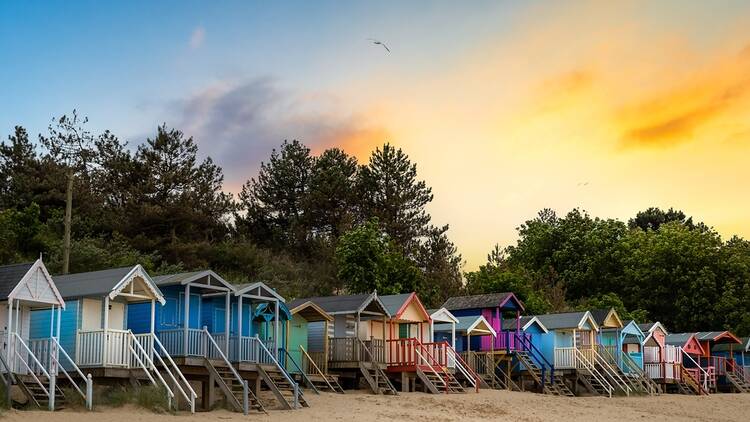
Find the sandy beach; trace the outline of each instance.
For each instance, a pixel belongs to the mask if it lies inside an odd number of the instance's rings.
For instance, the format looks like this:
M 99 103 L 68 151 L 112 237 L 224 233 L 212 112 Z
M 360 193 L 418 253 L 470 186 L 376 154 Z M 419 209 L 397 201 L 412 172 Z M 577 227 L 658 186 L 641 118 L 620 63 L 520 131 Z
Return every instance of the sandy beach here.
M 608 399 L 599 397 L 581 398 L 551 397 L 537 394 L 487 390 L 476 394 L 434 396 L 422 393 L 403 393 L 396 397 L 371 395 L 365 393 L 349 392 L 345 395 L 323 394 L 319 396 L 309 395 L 310 408 L 293 411 L 270 410 L 269 415 L 252 413 L 248 417 L 223 410 L 201 413 L 158 414 L 130 406 L 119 408 L 100 408 L 90 413 L 79 411 L 65 410 L 53 413 L 38 411 L 7 411 L 1 418 L 10 421 L 81 422 L 153 422 L 169 420 L 182 421 L 256 420 L 285 421 L 355 421 L 360 422 L 375 421 L 428 420 L 437 422 L 495 420 L 528 421 L 602 421 L 611 420 L 628 421 L 637 420 L 680 421 L 734 421 L 747 420 L 747 413 L 750 409 L 750 394 L 718 394 L 707 397 L 672 395 Z

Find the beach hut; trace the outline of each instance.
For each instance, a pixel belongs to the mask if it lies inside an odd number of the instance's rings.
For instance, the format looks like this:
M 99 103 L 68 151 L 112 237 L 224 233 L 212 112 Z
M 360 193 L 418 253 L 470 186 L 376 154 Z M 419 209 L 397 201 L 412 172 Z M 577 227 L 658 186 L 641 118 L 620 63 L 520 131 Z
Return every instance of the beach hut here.
M 479 381 L 480 385 L 487 388 L 505 388 L 495 374 L 494 364 L 489 354 L 478 354 L 470 349 L 474 339 L 480 339 L 485 336 L 495 337 L 496 333 L 489 322 L 482 316 L 464 316 L 462 317 L 455 317 L 456 323 L 434 323 L 434 337 L 436 342 L 444 341 L 447 345 L 450 340 L 454 340 L 453 347 L 461 364 L 470 370 Z
M 434 309 L 428 310 L 431 320 L 431 325 L 432 341 L 434 342 L 447 341 L 456 351 L 456 336 L 455 327 L 458 322 L 458 320 L 451 312 L 444 308 L 440 308 L 438 309 Z M 442 330 L 436 335 L 435 327 L 438 323 L 444 326 L 442 328 L 450 327 L 450 331 Z
M 68 384 L 76 394 L 80 394 L 89 410 L 92 405 L 92 382 L 90 377 L 84 376 L 70 356 L 60 336 L 62 310 L 66 309 L 66 304 L 41 258 L 34 262 L 0 266 L 0 305 L 8 311 L 0 313 L 0 325 L 3 330 L 0 334 L 5 344 L 0 358 L 2 377 L 5 384 L 6 402 L 10 403 L 11 384 L 16 383 L 32 405 L 53 410 L 58 406 L 64 405 L 66 398 L 59 386 Z M 46 312 L 47 318 L 43 325 L 34 323 L 31 314 L 42 311 Z M 64 376 L 60 378 L 60 371 Z
M 620 335 L 620 349 L 621 357 L 620 364 L 622 370 L 626 373 L 631 374 L 635 372 L 644 372 L 643 351 L 643 347 L 646 336 L 634 320 L 626 320 Z
M 287 342 L 288 346 L 286 368 L 288 372 L 306 383 L 313 391 L 317 392 L 321 389 L 326 389 L 338 393 L 344 393 L 338 381 L 338 376 L 328 372 L 328 336 L 317 336 L 312 342 L 309 335 L 311 324 L 318 324 L 324 333 L 329 325 L 334 318 L 313 302 L 308 301 L 299 304 L 290 310 L 291 318 L 287 322 Z
M 712 353 L 717 356 L 722 356 L 731 361 L 730 366 L 735 367 L 741 371 L 746 382 L 750 382 L 750 337 L 743 337 L 745 338 L 740 338 L 741 344 L 739 345 L 728 343 L 717 344 L 712 347 Z
M 165 300 L 159 289 L 148 274 L 140 265 L 134 266 L 58 276 L 52 278 L 67 306 L 60 316 L 60 341 L 74 358 L 75 364 L 93 375 L 93 379 L 116 380 L 144 379 L 166 390 L 171 406 L 177 407 L 179 401 L 185 402 L 191 411 L 195 410 L 196 393 L 155 334 L 155 315 L 157 306 L 164 306 Z M 148 303 L 148 332 L 135 335 L 128 326 L 128 311 L 131 304 Z M 51 311 L 32 312 L 31 323 L 43 327 L 49 320 Z
M 503 327 L 504 316 L 513 315 L 514 322 L 512 325 L 515 331 L 520 325 L 520 314 L 524 311 L 524 306 L 513 293 L 505 292 L 503 293 L 496 293 L 466 296 L 452 297 L 446 300 L 442 307 L 448 310 L 456 317 L 469 316 L 483 316 L 491 325 L 497 336 L 493 338 L 489 336 L 483 336 L 478 341 L 477 347 L 472 347 L 472 350 L 505 354 L 510 354 L 518 350 L 526 350 L 524 343 L 515 337 L 509 327 Z
M 592 394 L 611 396 L 619 392 L 629 395 L 633 390 L 629 383 L 624 380 L 619 372 L 619 368 L 603 357 L 599 351 L 598 342 L 600 328 L 590 311 L 561 313 L 540 315 L 536 316 L 549 332 L 542 335 L 541 344 L 541 350 L 547 360 L 553 363 L 555 370 L 559 371 L 561 376 L 568 384 L 572 391 L 577 391 L 576 380 L 580 381 L 587 391 Z
M 397 394 L 396 390 L 390 382 L 385 372 L 386 366 L 386 349 L 385 344 L 387 323 L 390 315 L 375 291 L 369 294 L 301 298 L 290 302 L 289 306 L 293 308 L 308 301 L 316 304 L 334 319 L 324 332 L 320 323 L 312 323 L 308 325 L 308 341 L 323 344 L 324 336 L 328 338 L 328 370 L 339 375 L 339 380 L 343 382 L 345 387 L 349 384 L 344 381 L 351 380 L 355 387 L 359 385 L 360 380 L 364 380 L 366 385 L 374 394 Z
M 459 368 L 459 373 L 466 372 L 466 381 L 475 385 L 476 377 L 470 375 L 457 359 L 456 352 L 448 342 L 432 342 L 432 320 L 430 314 L 423 305 L 416 293 L 379 296 L 390 316 L 387 321 L 386 338 L 386 360 L 388 373 L 394 383 L 401 386 L 401 392 L 416 391 L 419 383 L 424 390 L 433 393 L 461 393 L 466 391 L 450 369 Z
M 649 378 L 661 385 L 664 390 L 667 384 L 675 383 L 679 378 L 682 362 L 682 353 L 675 345 L 667 345 L 665 341 L 668 333 L 665 327 L 659 322 L 638 323 L 638 327 L 645 335 L 643 342 L 643 368 Z
M 730 359 L 728 360 L 725 356 L 712 354 L 713 347 L 720 345 L 729 345 L 732 347 L 742 347 L 742 341 L 732 333 L 728 331 L 713 331 L 709 332 L 701 332 L 695 333 L 695 337 L 701 344 L 703 353 L 700 357 L 700 364 L 709 374 L 713 374 L 714 390 L 722 391 L 750 392 L 750 385 L 745 380 L 743 368 Z
M 710 389 L 715 388 L 715 377 L 700 365 L 700 359 L 703 354 L 703 348 L 694 333 L 676 333 L 665 336 L 665 343 L 666 347 L 673 346 L 679 357 L 674 359 L 680 362 L 675 368 L 674 381 L 665 385 L 666 392 L 675 392 L 683 394 L 688 394 L 705 395 L 709 394 Z

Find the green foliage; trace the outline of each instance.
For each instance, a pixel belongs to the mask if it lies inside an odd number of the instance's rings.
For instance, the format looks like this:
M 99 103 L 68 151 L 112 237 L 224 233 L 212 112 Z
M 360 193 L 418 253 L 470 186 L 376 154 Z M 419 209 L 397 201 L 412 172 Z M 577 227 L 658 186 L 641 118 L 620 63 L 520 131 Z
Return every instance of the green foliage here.
M 32 204 L 21 210 L 12 209 L 0 210 L 0 264 L 7 264 L 30 260 L 35 260 L 38 256 L 34 257 L 34 254 L 42 248 L 42 243 L 40 239 L 40 233 L 42 228 L 42 224 L 40 220 L 40 208 L 37 204 Z
M 121 407 L 130 404 L 158 413 L 166 413 L 171 411 L 168 405 L 168 392 L 162 387 L 150 386 L 131 387 L 119 386 L 107 387 L 96 392 L 95 402 L 98 405 L 114 407 Z
M 598 309 L 609 309 L 614 308 L 620 317 L 624 322 L 628 320 L 634 320 L 638 322 L 643 322 L 648 321 L 648 313 L 644 310 L 638 309 L 631 312 L 627 310 L 621 298 L 616 293 L 607 293 L 595 297 L 585 298 L 576 308 L 580 311 Z

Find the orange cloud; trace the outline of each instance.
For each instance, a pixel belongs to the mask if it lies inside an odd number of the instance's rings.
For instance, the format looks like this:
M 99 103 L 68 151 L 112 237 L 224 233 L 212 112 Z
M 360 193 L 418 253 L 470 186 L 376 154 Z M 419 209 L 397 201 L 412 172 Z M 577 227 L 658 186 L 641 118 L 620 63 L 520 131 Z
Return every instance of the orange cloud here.
M 747 98 L 750 93 L 750 75 L 749 71 L 750 57 L 745 48 L 742 54 L 733 57 L 723 63 L 683 84 L 662 93 L 655 94 L 619 110 L 617 118 L 621 125 L 622 137 L 621 144 L 626 147 L 663 147 L 676 145 L 692 139 L 696 132 L 710 123 L 733 111 L 739 102 Z

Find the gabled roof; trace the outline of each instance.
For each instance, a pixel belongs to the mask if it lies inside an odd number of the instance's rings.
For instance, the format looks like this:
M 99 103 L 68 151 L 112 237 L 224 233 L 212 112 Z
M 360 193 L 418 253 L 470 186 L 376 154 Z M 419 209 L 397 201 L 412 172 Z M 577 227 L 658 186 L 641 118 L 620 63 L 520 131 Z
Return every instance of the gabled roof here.
M 0 300 L 15 299 L 60 306 L 64 309 L 65 303 L 59 291 L 52 278 L 49 274 L 41 258 L 32 263 L 28 263 L 0 266 Z
M 728 331 L 713 331 L 711 332 L 699 332 L 695 333 L 696 338 L 700 341 L 707 341 L 716 344 L 722 343 L 737 344 L 741 344 L 741 340 L 732 333 Z
M 236 287 L 225 280 L 211 269 L 205 270 L 179 273 L 164 275 L 153 277 L 154 282 L 159 286 L 184 285 L 190 283 L 203 282 L 200 284 L 210 284 L 213 280 L 220 284 L 214 287 L 222 287 L 234 291 Z
M 397 320 L 401 319 L 403 314 L 410 304 L 415 303 L 417 307 L 424 318 L 424 321 L 430 321 L 430 315 L 421 302 L 415 292 L 411 293 L 379 296 L 380 300 L 386 308 L 392 319 Z
M 139 264 L 133 267 L 125 267 L 65 275 L 54 276 L 53 279 L 62 296 L 69 298 L 91 296 L 100 296 L 109 295 L 111 300 L 125 288 L 134 277 L 141 276 L 144 281 L 147 288 L 162 305 L 165 301 L 160 291 L 151 278 Z
M 522 331 L 527 330 L 530 326 L 535 325 L 539 326 L 542 331 L 546 333 L 549 331 L 541 322 L 536 316 L 530 316 L 521 316 L 519 319 L 520 326 Z M 507 330 L 514 331 L 516 327 L 516 319 L 504 319 L 502 326 L 503 330 Z
M 303 298 L 292 301 L 288 306 L 293 307 L 310 300 L 320 306 L 323 310 L 332 315 L 341 314 L 352 314 L 364 311 L 369 311 L 378 313 L 390 318 L 390 314 L 375 292 L 368 294 L 346 295 Z
M 618 314 L 614 308 L 608 309 L 596 309 L 590 311 L 592 316 L 598 325 L 603 328 L 622 328 L 624 325 Z M 605 324 L 610 318 L 614 318 L 617 323 L 617 327 L 605 327 Z
M 290 309 L 291 315 L 299 315 L 303 318 L 309 322 L 326 321 L 333 321 L 333 317 L 326 312 L 318 305 L 311 301 L 306 301 Z
M 633 335 L 639 338 L 639 342 L 645 338 L 645 334 L 640 328 L 638 324 L 633 320 L 629 320 L 624 322 L 624 326 L 621 331 L 625 336 L 626 339 L 633 339 Z M 633 344 L 633 341 L 628 342 Z
M 436 323 L 458 323 L 458 320 L 451 312 L 444 308 L 437 309 L 432 309 L 427 311 L 430 315 L 431 319 Z
M 457 318 L 458 320 L 455 327 L 456 333 L 461 333 L 469 335 L 488 335 L 497 336 L 496 332 L 489 323 L 483 316 L 462 316 Z M 445 331 L 452 331 L 452 325 L 443 323 L 441 324 L 434 324 L 434 332 Z
M 502 309 L 510 302 L 515 303 L 517 308 L 522 311 L 524 307 L 514 294 L 510 292 L 505 292 L 501 293 L 495 293 L 475 295 L 454 297 L 448 298 L 442 307 L 452 311 L 466 309 L 479 309 L 500 307 Z
M 542 324 L 549 330 L 572 329 L 581 329 L 588 322 L 592 329 L 597 330 L 599 329 L 598 325 L 591 315 L 590 311 L 582 311 L 580 312 L 572 312 L 538 315 L 536 316 Z
M 694 333 L 677 333 L 673 334 L 668 334 L 665 339 L 665 345 L 676 346 L 686 348 L 690 343 L 694 343 L 701 353 L 703 353 L 703 348 L 697 338 L 696 338 Z
M 731 350 L 738 352 L 750 352 L 750 337 L 744 337 L 740 338 L 741 344 L 738 346 L 731 343 L 722 343 L 714 345 L 712 348 L 713 351 L 729 351 L 731 346 Z
M 24 263 L 0 266 L 0 300 L 6 300 L 14 288 L 19 284 L 22 279 L 29 271 L 33 267 L 34 263 Z
M 261 297 L 266 297 L 270 299 L 276 299 L 282 302 L 286 300 L 273 289 L 263 282 L 258 282 L 248 283 L 234 286 L 235 292 L 235 296 L 246 295 L 251 295 Z

